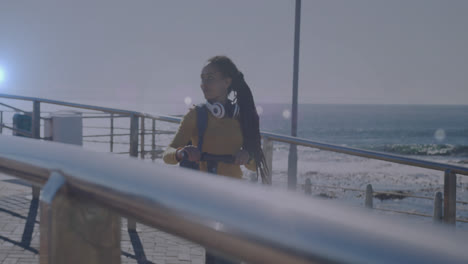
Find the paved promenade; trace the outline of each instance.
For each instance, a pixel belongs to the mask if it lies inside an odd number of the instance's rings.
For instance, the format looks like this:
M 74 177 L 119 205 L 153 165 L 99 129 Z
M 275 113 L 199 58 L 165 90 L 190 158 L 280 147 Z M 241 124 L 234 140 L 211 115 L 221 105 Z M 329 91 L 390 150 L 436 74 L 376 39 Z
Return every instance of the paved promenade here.
M 39 263 L 39 204 L 38 200 L 32 200 L 31 189 L 28 185 L 16 178 L 7 176 L 0 174 L 0 264 L 23 264 Z M 123 263 L 146 263 L 169 264 L 202 264 L 205 260 L 205 250 L 200 246 L 185 240 L 146 226 L 138 223 L 137 232 L 128 232 L 126 228 L 127 224 L 124 218 L 122 224 L 122 237 L 121 244 L 122 254 L 121 258 Z

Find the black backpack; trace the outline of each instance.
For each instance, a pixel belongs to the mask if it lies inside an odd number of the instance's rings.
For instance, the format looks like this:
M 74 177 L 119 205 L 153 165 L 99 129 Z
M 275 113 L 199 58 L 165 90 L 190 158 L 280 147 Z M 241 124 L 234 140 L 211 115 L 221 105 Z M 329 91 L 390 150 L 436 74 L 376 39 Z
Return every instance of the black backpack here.
M 198 105 L 197 107 L 196 105 L 197 118 L 198 140 L 198 144 L 197 148 L 201 153 L 203 142 L 203 138 L 207 125 L 208 115 L 206 107 L 203 105 Z M 199 170 L 199 163 L 190 161 L 186 159 L 182 159 L 179 163 L 180 167 L 189 168 L 197 170 Z M 191 145 L 192 143 L 190 140 L 187 144 L 187 145 Z

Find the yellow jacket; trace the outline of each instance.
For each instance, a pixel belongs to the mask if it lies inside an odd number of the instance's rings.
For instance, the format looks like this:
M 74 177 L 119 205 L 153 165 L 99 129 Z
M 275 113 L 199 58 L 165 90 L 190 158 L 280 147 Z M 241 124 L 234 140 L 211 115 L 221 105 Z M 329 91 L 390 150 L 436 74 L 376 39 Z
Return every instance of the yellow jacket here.
M 219 119 L 213 116 L 209 110 L 208 115 L 207 125 L 203 140 L 202 152 L 219 155 L 234 155 L 239 151 L 243 145 L 243 138 L 239 120 L 232 118 L 225 118 Z M 192 141 L 192 145 L 197 146 L 198 142 L 197 115 L 195 107 L 185 115 L 174 138 L 163 154 L 163 159 L 166 164 L 179 164 L 175 155 L 177 148 L 185 146 L 190 139 Z M 237 178 L 242 178 L 242 171 L 239 165 L 218 162 L 217 174 Z M 256 164 L 253 158 L 249 163 L 244 166 L 251 171 L 256 171 Z M 202 161 L 200 164 L 200 171 L 207 171 L 207 163 Z

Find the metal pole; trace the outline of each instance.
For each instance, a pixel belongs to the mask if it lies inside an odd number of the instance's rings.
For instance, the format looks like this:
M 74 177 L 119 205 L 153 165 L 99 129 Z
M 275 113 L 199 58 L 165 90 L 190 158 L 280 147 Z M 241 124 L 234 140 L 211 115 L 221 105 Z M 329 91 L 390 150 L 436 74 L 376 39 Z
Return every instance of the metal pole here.
M 445 172 L 444 179 L 444 222 L 451 225 L 455 225 L 456 221 L 456 174 L 452 173 L 449 169 Z
M 33 101 L 33 105 L 32 122 L 32 134 L 33 138 L 38 139 L 40 139 L 40 102 L 36 101 Z
M 2 134 L 3 130 L 3 111 L 0 111 L 0 134 Z
M 296 0 L 295 19 L 295 26 L 294 49 L 294 54 L 293 77 L 293 87 L 292 110 L 291 135 L 296 138 L 297 134 L 297 125 L 298 103 L 298 80 L 299 64 L 300 30 L 301 1 L 302 0 Z M 297 189 L 297 145 L 291 143 L 290 147 L 288 161 L 288 189 Z
M 131 115 L 130 120 L 130 148 L 129 153 L 130 151 L 130 156 L 134 157 L 138 157 L 138 138 L 139 126 L 138 121 L 139 117 L 135 115 Z
M 144 150 L 145 142 L 145 118 L 143 117 L 141 117 L 141 134 L 140 147 L 141 149 L 140 158 L 143 159 L 145 158 L 145 148 Z
M 371 184 L 368 184 L 366 188 L 365 205 L 366 208 L 368 208 L 372 209 L 373 207 L 373 188 Z
M 304 189 L 306 195 L 311 195 L 312 193 L 312 184 L 310 178 L 307 178 L 305 182 Z
M 442 201 L 443 203 L 442 193 L 440 192 L 436 192 L 434 199 L 433 219 L 434 224 L 435 223 L 438 223 L 442 221 L 443 210 L 442 209 Z
M 156 148 L 155 141 L 156 125 L 156 120 L 154 119 L 152 119 L 152 151 L 151 158 L 152 156 L 152 161 L 154 161 L 156 156 L 155 153 Z
M 138 157 L 138 138 L 139 126 L 138 121 L 139 117 L 135 115 L 131 115 L 130 118 L 130 156 L 133 157 Z M 127 227 L 129 231 L 136 231 L 136 223 L 135 219 L 127 218 Z
M 272 169 L 273 150 L 273 141 L 266 137 L 264 137 L 263 142 L 263 151 L 267 165 L 269 169 L 268 182 L 268 184 L 272 185 L 272 175 L 273 167 Z
M 38 139 L 40 139 L 40 102 L 38 101 L 33 101 L 32 125 L 32 129 L 31 133 L 33 138 Z M 32 195 L 33 199 L 39 199 L 40 195 L 40 187 L 39 187 L 32 185 Z
M 115 114 L 111 113 L 110 126 L 110 152 L 113 152 L 114 138 L 114 115 Z

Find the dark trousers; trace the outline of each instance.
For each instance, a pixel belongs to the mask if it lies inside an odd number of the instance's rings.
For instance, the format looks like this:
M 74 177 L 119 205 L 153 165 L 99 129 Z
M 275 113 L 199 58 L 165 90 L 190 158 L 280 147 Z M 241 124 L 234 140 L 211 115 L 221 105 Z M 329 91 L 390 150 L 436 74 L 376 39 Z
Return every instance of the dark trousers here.
M 208 251 L 206 251 L 206 257 L 205 264 L 241 264 L 239 263 L 241 262 L 228 259 L 225 258 L 214 254 Z

